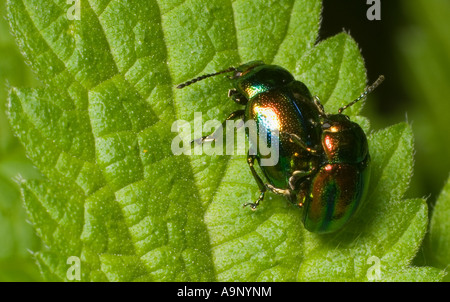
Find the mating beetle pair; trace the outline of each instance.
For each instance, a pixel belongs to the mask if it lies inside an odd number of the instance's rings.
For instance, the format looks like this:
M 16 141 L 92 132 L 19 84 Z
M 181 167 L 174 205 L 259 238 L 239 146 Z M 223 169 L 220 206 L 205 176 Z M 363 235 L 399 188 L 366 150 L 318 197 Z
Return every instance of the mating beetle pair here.
M 264 156 L 259 152 L 254 155 L 249 154 L 246 159 L 260 191 L 260 197 L 253 203 L 243 204 L 255 209 L 264 198 L 267 189 L 276 194 L 283 195 L 291 202 L 303 208 L 303 224 L 308 231 L 319 233 L 329 233 L 340 229 L 352 216 L 367 192 L 370 172 L 370 158 L 366 135 L 358 124 L 351 121 L 342 111 L 362 99 L 382 82 L 384 77 L 380 76 L 376 82 L 365 90 L 361 96 L 339 110 L 337 114 L 327 114 L 317 97 L 313 97 L 306 86 L 302 82 L 298 81 L 286 70 L 279 66 L 265 64 L 261 61 L 253 61 L 235 68 L 231 67 L 222 71 L 201 76 L 177 86 L 181 88 L 215 75 L 233 72 L 230 78 L 233 82 L 234 89 L 229 90 L 228 96 L 239 104 L 245 105 L 245 109 L 238 110 L 230 114 L 227 120 L 235 119 L 256 120 L 257 132 L 264 131 L 271 137 L 279 140 L 279 161 L 273 166 L 260 166 L 269 183 L 265 184 L 254 168 L 255 159 L 259 162 Z M 201 138 L 201 142 L 214 139 L 214 134 Z M 250 145 L 257 145 L 249 135 Z

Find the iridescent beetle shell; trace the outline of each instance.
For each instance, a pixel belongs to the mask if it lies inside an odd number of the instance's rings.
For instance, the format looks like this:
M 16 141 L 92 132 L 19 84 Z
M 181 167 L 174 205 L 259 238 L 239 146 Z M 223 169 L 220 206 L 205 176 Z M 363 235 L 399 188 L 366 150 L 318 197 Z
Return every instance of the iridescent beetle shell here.
M 235 89 L 248 100 L 245 110 L 245 121 L 255 120 L 257 128 L 257 139 L 262 129 L 272 140 L 275 129 L 278 133 L 293 132 L 302 137 L 307 147 L 312 147 L 320 143 L 319 115 L 315 106 L 311 99 L 311 94 L 305 85 L 297 80 L 285 69 L 275 65 L 266 65 L 261 62 L 253 62 L 238 67 L 233 77 Z M 311 157 L 310 153 L 285 137 L 277 137 L 279 144 L 279 158 L 278 163 L 272 166 L 263 166 L 262 170 L 269 183 L 278 188 L 289 189 L 289 179 L 295 170 L 309 170 L 316 158 Z M 249 136 L 250 144 L 257 147 L 260 141 L 254 141 L 254 137 Z M 258 152 L 257 161 L 265 157 Z
M 322 147 L 324 151 L 322 155 L 322 163 L 318 170 L 311 178 L 310 188 L 304 204 L 303 221 L 306 229 L 312 232 L 321 233 L 329 233 L 340 229 L 353 216 L 362 200 L 364 200 L 368 187 L 370 175 L 370 158 L 366 136 L 358 124 L 350 121 L 346 115 L 329 115 L 322 123 Z
M 326 114 L 318 98 L 313 98 L 307 87 L 301 81 L 296 81 L 292 75 L 282 67 L 274 65 L 267 65 L 260 61 L 253 61 L 236 68 L 232 67 L 216 73 L 204 75 L 177 86 L 181 88 L 211 76 L 231 72 L 234 88 L 229 91 L 229 97 L 239 104 L 245 105 L 245 109 L 233 112 L 227 119 L 243 118 L 245 121 L 256 120 L 257 132 L 265 131 L 271 139 L 277 138 L 279 142 L 279 161 L 272 166 L 260 166 L 268 182 L 264 184 L 254 168 L 253 163 L 255 159 L 259 162 L 264 156 L 260 153 L 247 157 L 247 162 L 260 190 L 260 196 L 256 202 L 243 205 L 255 209 L 263 199 L 267 188 L 273 192 L 284 196 L 290 201 L 303 208 L 303 221 L 305 228 L 312 232 L 321 233 L 330 233 L 341 229 L 352 216 L 367 193 L 370 171 L 370 158 L 366 135 L 359 125 L 351 120 L 341 112 L 363 98 L 383 81 L 383 75 L 358 98 L 340 109 L 338 114 Z M 200 138 L 202 141 L 215 138 L 214 134 Z M 258 145 L 259 142 L 249 137 L 250 145 Z

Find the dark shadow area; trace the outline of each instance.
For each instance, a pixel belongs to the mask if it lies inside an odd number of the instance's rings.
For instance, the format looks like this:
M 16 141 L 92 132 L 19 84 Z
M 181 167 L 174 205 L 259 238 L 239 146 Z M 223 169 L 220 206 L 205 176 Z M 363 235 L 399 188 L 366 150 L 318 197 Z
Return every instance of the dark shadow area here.
M 398 65 L 396 61 L 395 40 L 395 34 L 399 28 L 407 23 L 405 17 L 402 13 L 400 5 L 400 1 L 381 1 L 381 20 L 368 20 L 367 16 L 367 12 L 371 5 L 366 4 L 366 1 L 358 0 L 337 1 L 333 0 L 323 0 L 322 24 L 319 36 L 321 40 L 325 39 L 338 33 L 344 30 L 350 34 L 358 44 L 361 50 L 366 66 L 369 83 L 373 82 L 381 74 L 385 75 L 386 79 L 380 88 L 376 92 L 376 104 L 368 104 L 366 105 L 387 120 L 391 120 L 399 122 L 404 120 L 405 112 L 407 112 L 409 104 L 407 93 L 400 80 L 401 75 L 398 69 Z

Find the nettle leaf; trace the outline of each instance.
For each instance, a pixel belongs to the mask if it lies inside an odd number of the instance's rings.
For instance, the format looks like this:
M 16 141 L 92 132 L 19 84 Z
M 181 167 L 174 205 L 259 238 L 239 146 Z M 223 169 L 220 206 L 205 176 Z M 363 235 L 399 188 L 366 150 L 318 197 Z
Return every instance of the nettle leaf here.
M 10 91 L 9 117 L 15 132 L 25 146 L 28 155 L 45 177 L 39 180 L 31 179 L 22 182 L 23 196 L 31 221 L 47 248 L 34 253 L 43 273 L 49 280 L 66 280 L 70 265 L 67 261 L 72 255 L 81 258 L 81 280 L 140 281 L 215 281 L 372 280 L 441 280 L 441 270 L 427 267 L 410 267 L 410 263 L 420 245 L 427 226 L 427 207 L 423 199 L 401 200 L 411 177 L 413 158 L 412 133 L 409 125 L 402 123 L 372 134 L 369 138 L 373 164 L 369 198 L 354 220 L 336 235 L 320 236 L 305 231 L 300 220 L 301 210 L 289 205 L 286 200 L 270 194 L 256 212 L 241 208 L 242 203 L 255 200 L 258 193 L 244 156 L 174 155 L 171 149 L 172 140 L 178 134 L 171 131 L 171 125 L 179 119 L 194 123 L 194 112 L 201 112 L 203 119 L 223 120 L 237 105 L 228 99 L 226 93 L 231 84 L 219 75 L 182 90 L 174 89 L 177 84 L 204 73 L 216 71 L 248 61 L 258 59 L 284 66 L 321 98 L 327 111 L 334 111 L 359 95 L 366 85 L 365 67 L 357 45 L 348 34 L 342 33 L 316 44 L 321 8 L 320 1 L 189 1 L 81 1 L 81 20 L 68 20 L 66 1 L 9 0 L 8 17 L 19 46 L 45 87 L 38 89 L 15 88 Z M 369 132 L 368 119 L 357 116 L 362 104 L 357 104 L 347 112 Z

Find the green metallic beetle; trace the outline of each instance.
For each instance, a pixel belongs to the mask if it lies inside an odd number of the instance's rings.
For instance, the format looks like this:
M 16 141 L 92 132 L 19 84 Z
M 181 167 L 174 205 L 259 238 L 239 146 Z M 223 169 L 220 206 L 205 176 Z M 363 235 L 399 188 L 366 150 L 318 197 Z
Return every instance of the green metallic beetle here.
M 222 71 L 201 76 L 177 86 L 181 88 L 215 75 L 234 72 L 229 78 L 233 81 L 234 89 L 229 90 L 228 96 L 237 103 L 246 106 L 244 110 L 238 110 L 230 114 L 223 124 L 228 120 L 234 119 L 255 120 L 258 134 L 263 131 L 269 136 L 269 142 L 275 139 L 279 141 L 279 161 L 270 166 L 261 166 L 260 162 L 265 157 L 259 151 L 255 154 L 248 154 L 247 162 L 260 190 L 260 197 L 253 203 L 247 203 L 243 206 L 249 206 L 254 210 L 264 198 L 267 189 L 276 194 L 285 196 L 289 201 L 303 208 L 303 224 L 308 231 L 319 233 L 329 233 L 339 230 L 351 217 L 366 194 L 370 175 L 370 158 L 366 136 L 360 126 L 349 119 L 342 111 L 362 99 L 383 81 L 383 75 L 359 97 L 339 110 L 338 114 L 327 114 L 317 97 L 313 97 L 306 86 L 302 82 L 298 81 L 286 70 L 279 66 L 265 64 L 261 61 L 253 61 L 235 68 L 231 67 Z M 266 185 L 253 167 L 256 158 L 268 182 Z M 215 139 L 214 133 L 199 139 L 200 143 Z M 259 142 L 249 136 L 250 146 L 257 146 Z

